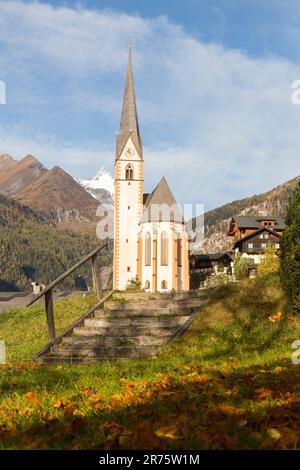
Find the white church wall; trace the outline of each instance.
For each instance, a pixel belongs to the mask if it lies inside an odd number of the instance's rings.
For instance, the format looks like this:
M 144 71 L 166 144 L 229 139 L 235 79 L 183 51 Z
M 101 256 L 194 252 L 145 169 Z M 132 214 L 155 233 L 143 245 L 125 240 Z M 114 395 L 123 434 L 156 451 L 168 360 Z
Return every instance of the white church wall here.
M 138 224 L 141 216 L 142 208 L 142 178 L 143 180 L 142 167 L 143 164 L 139 157 L 130 138 L 116 164 L 118 166 L 116 170 L 116 184 L 118 187 L 119 196 L 116 195 L 115 202 L 116 205 L 115 210 L 119 221 L 117 238 L 119 245 L 118 270 L 118 283 L 116 287 L 120 289 L 125 289 L 129 280 L 134 279 L 137 275 L 137 252 Z M 133 180 L 126 180 L 126 168 L 129 162 L 133 169 Z

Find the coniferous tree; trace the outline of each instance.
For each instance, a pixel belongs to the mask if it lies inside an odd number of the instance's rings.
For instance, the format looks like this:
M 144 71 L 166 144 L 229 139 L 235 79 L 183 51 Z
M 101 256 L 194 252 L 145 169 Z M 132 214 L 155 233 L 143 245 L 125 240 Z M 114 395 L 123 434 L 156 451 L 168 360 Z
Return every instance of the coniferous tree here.
M 291 197 L 287 208 L 286 223 L 286 228 L 281 240 L 281 247 L 280 268 L 282 284 L 288 301 L 295 312 L 300 312 L 300 184 L 299 182 Z

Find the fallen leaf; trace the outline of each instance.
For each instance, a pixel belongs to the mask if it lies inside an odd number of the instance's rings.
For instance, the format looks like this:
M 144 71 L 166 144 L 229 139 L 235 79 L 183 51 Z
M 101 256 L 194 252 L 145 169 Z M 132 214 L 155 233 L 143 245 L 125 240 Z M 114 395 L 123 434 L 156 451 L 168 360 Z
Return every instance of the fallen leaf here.
M 255 392 L 260 398 L 264 398 L 268 397 L 272 395 L 272 391 L 269 389 L 265 388 L 261 387 L 263 388 L 256 389 Z
M 275 441 L 279 440 L 281 436 L 281 434 L 278 430 L 274 428 L 271 428 L 267 430 L 267 432 L 270 438 L 271 438 Z
M 272 321 L 270 322 L 274 323 L 280 320 L 282 316 L 282 312 L 280 311 L 278 312 L 272 316 L 270 316 L 268 317 L 269 321 Z
M 31 392 L 26 393 L 25 396 L 31 403 L 37 405 L 37 406 L 41 404 L 41 403 L 35 392 L 29 391 Z
M 172 426 L 166 426 L 158 428 L 155 432 L 156 435 L 160 438 L 165 438 L 173 440 L 178 439 L 180 438 L 175 434 L 177 433 L 177 429 L 175 425 L 170 425 Z
M 223 414 L 230 415 L 240 415 L 244 413 L 244 410 L 240 408 L 235 407 L 225 403 L 224 404 L 220 404 L 219 403 L 218 408 Z

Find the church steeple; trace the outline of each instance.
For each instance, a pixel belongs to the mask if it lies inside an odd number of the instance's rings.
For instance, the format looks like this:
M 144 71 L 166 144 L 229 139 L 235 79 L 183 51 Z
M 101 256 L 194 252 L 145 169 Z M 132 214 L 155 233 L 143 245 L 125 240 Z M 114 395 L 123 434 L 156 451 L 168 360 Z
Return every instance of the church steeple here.
M 129 45 L 128 62 L 124 93 L 122 111 L 121 115 L 120 128 L 117 136 L 116 145 L 116 160 L 119 159 L 122 152 L 130 136 L 140 157 L 142 158 L 142 144 L 139 129 L 137 111 L 134 84 L 132 65 L 132 49 Z

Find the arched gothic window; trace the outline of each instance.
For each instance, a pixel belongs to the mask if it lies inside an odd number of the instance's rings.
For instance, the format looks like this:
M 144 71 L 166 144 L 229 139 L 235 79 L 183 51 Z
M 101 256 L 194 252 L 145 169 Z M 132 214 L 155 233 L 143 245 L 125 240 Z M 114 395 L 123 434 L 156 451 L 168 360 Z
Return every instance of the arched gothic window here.
M 133 168 L 131 164 L 129 164 L 126 166 L 125 173 L 125 178 L 128 180 L 132 180 L 133 178 Z
M 150 282 L 148 279 L 145 283 L 145 289 L 150 289 Z
M 168 264 L 168 236 L 167 232 L 162 232 L 161 235 L 161 265 L 163 266 L 167 266 Z
M 150 232 L 147 232 L 145 236 L 145 264 L 146 266 L 150 266 L 151 264 L 151 236 Z
M 161 288 L 163 289 L 167 289 L 167 281 L 165 280 L 164 279 L 161 283 Z

